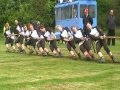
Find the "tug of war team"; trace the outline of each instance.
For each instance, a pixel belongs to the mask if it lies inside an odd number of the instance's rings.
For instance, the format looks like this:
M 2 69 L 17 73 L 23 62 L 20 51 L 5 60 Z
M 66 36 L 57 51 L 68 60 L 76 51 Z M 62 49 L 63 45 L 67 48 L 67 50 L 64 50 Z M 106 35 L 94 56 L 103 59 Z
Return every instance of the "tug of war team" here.
M 63 57 L 63 54 L 60 48 L 57 44 L 57 39 L 55 34 L 51 28 L 46 26 L 46 27 L 38 22 L 33 23 L 33 22 L 27 24 L 21 25 L 19 21 L 17 19 L 14 21 L 15 23 L 14 27 L 11 27 L 8 22 L 4 25 L 4 35 L 6 39 L 5 38 L 5 43 L 7 50 L 7 51 L 12 52 L 26 53 L 29 50 L 30 53 L 28 54 L 32 54 L 34 52 L 38 55 L 48 56 L 51 55 L 49 49 L 46 48 L 46 43 L 48 43 L 53 56 L 58 56 Z M 92 18 L 88 15 L 88 10 L 86 10 L 84 11 L 85 15 L 83 18 L 83 25 L 84 25 L 83 29 L 79 29 L 75 26 L 72 26 L 71 29 L 67 27 L 62 27 L 61 25 L 57 25 L 55 26 L 55 30 L 60 32 L 60 40 L 63 41 L 66 46 L 66 47 L 70 54 L 70 57 L 74 58 L 75 57 L 81 58 L 82 56 L 83 55 L 85 59 L 95 60 L 95 56 L 93 52 L 92 51 L 96 51 L 99 57 L 99 61 L 100 63 L 104 63 L 105 61 L 105 59 L 102 52 L 101 51 L 102 46 L 106 52 L 109 56 L 112 61 L 113 62 L 117 62 L 115 58 L 109 48 L 108 45 L 110 45 L 110 39 L 107 40 L 105 34 L 101 28 L 97 26 L 93 27 L 92 26 L 93 22 Z M 113 32 L 115 28 L 115 25 L 111 25 L 111 23 L 114 24 L 114 22 L 115 18 L 113 14 L 113 10 L 110 10 L 110 16 L 109 14 L 107 19 L 108 29 L 108 35 L 115 34 Z M 94 50 L 92 50 L 91 46 L 94 46 L 93 43 L 94 41 L 95 43 L 95 45 Z M 115 45 L 115 39 L 113 39 L 112 42 L 113 45 Z M 78 46 L 79 48 L 75 47 Z M 80 53 L 81 51 L 82 53 L 82 54 Z

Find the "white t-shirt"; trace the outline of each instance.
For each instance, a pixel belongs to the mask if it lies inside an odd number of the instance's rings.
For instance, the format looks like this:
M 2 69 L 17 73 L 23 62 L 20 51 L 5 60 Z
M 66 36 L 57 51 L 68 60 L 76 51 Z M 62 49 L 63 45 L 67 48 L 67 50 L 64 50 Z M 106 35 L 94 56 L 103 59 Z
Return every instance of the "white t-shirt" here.
M 100 35 L 96 28 L 92 28 L 90 34 L 96 37 L 98 37 Z
M 55 39 L 56 39 L 56 37 L 54 33 L 52 31 L 51 33 L 47 31 L 44 35 L 48 40 Z
M 6 33 L 6 35 L 10 37 L 12 39 L 16 38 L 14 37 L 14 33 L 10 33 L 12 32 L 9 30 L 7 30 Z
M 40 35 L 40 38 L 36 30 L 33 30 L 31 36 L 32 37 L 35 39 L 44 39 L 44 36 L 42 35 Z
M 21 28 L 18 24 L 16 28 L 16 29 L 18 32 L 22 32 L 23 31 L 23 27 Z
M 69 36 L 67 31 L 65 30 L 64 30 L 61 35 L 63 38 L 68 38 Z
M 64 30 L 61 35 L 64 39 L 66 41 L 71 41 L 73 39 L 73 35 L 69 32 L 68 32 L 65 30 Z
M 77 38 L 83 38 L 83 35 L 81 31 L 79 30 L 73 35 Z
M 28 31 L 23 31 L 22 30 L 21 35 L 25 36 L 29 36 L 30 35 L 30 31 L 26 30 Z
M 32 37 L 35 39 L 39 39 L 39 37 L 36 30 L 33 30 L 31 36 Z

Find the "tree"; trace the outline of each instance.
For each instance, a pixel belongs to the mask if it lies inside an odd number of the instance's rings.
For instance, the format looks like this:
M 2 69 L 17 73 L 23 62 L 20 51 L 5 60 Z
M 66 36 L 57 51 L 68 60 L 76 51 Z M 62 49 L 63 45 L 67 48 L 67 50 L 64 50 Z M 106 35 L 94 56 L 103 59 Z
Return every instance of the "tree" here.
M 52 27 L 54 27 L 55 16 L 54 13 L 54 8 L 56 1 L 57 0 L 0 0 L 0 28 L 3 27 L 4 23 L 8 21 L 11 25 L 14 21 L 14 19 L 19 19 L 21 22 L 26 23 L 30 22 L 32 20 L 38 20 L 42 23 L 43 23 Z M 120 10 L 120 6 L 119 8 L 120 2 L 120 0 L 97 0 L 98 4 L 98 24 L 103 27 L 106 27 L 106 19 L 108 12 L 110 9 L 114 9 L 115 11 L 116 16 L 117 20 L 117 25 L 120 25 L 120 16 L 119 18 L 120 14 L 120 13 L 118 13 Z
M 112 9 L 116 12 L 115 13 L 117 22 L 117 25 L 120 25 L 120 21 L 119 23 L 120 17 L 119 18 L 120 14 L 118 13 L 120 10 L 119 3 L 120 5 L 120 0 L 97 0 L 98 4 L 98 24 L 103 27 L 106 28 L 107 26 L 106 27 L 107 23 L 106 25 L 106 19 L 108 14 L 111 8 Z
M 32 8 L 35 14 L 34 19 L 39 20 L 43 23 L 45 23 L 47 25 L 52 26 L 54 22 L 54 17 L 55 19 L 54 14 L 54 10 L 55 0 L 33 0 L 32 4 L 33 8 Z

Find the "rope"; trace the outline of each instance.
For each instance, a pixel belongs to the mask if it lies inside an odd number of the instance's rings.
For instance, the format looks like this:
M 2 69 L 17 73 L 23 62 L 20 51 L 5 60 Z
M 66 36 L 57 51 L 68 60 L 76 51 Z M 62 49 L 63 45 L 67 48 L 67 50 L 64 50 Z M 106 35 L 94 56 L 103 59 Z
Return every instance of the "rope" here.
M 105 38 L 111 38 L 120 39 L 120 37 L 118 36 L 108 36 Z

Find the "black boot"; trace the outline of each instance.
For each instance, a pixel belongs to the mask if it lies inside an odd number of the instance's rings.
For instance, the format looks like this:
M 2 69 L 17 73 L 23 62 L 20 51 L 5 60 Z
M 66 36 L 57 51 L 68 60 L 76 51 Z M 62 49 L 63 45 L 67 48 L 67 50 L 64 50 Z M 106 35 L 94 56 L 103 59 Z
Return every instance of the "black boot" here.
M 47 53 L 47 56 L 51 56 L 49 52 L 45 52 Z
M 101 63 L 105 63 L 105 61 L 104 57 L 101 57 L 99 61 Z
M 43 50 L 43 52 L 41 52 L 42 56 L 46 56 L 46 54 Z
M 114 56 L 111 57 L 114 64 L 115 63 L 117 62 Z
M 34 53 L 34 51 L 32 49 L 29 53 L 30 55 Z
M 81 54 L 79 53 L 77 54 L 80 59 L 81 59 Z
M 20 47 L 19 48 L 19 52 L 18 50 L 19 53 L 23 53 L 24 50 Z
M 60 52 L 58 53 L 61 58 L 62 56 L 64 55 Z
M 95 60 L 95 56 L 93 55 L 91 56 L 92 60 Z

